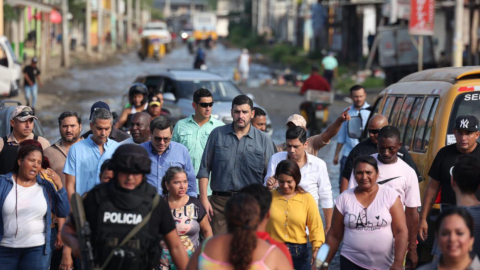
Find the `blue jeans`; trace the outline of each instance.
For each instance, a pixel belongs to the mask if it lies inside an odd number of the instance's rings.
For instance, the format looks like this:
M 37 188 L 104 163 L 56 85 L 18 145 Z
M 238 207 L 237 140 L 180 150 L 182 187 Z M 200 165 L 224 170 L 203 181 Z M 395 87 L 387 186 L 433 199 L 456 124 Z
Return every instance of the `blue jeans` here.
M 29 106 L 34 108 L 36 104 L 38 93 L 38 87 L 36 83 L 35 84 L 31 86 L 29 85 L 25 85 L 24 88 L 27 106 Z M 32 103 L 30 103 L 30 99 L 32 98 Z
M 12 248 L 0 246 L 0 265 L 2 270 L 49 270 L 49 262 L 50 254 L 44 254 L 45 246 L 41 244 L 41 246 L 26 248 Z
M 345 167 L 346 162 L 348 157 L 346 156 L 342 156 L 341 161 L 340 159 L 340 163 L 339 180 L 340 185 L 341 183 L 343 171 Z
M 307 247 L 307 244 L 301 244 L 285 243 L 287 246 L 291 255 L 295 270 L 311 270 L 311 266 L 309 258 L 309 251 Z

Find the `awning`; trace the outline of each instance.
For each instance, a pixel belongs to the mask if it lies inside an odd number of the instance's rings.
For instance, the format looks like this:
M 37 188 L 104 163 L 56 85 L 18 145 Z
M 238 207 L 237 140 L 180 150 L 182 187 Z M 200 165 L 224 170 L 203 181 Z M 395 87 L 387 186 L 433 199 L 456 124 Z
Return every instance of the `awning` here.
M 16 6 L 23 7 L 33 7 L 43 12 L 49 12 L 54 9 L 60 10 L 60 6 L 50 5 L 52 4 L 46 4 L 38 1 L 30 0 L 5 0 L 5 4 L 7 4 L 13 7 L 18 7 Z

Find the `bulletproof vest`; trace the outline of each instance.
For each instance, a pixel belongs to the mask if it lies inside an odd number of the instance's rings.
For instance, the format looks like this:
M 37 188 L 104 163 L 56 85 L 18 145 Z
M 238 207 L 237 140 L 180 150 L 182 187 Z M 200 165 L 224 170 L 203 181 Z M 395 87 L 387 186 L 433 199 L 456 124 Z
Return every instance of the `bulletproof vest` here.
M 12 171 L 13 168 L 16 161 L 17 152 L 18 152 L 19 145 L 14 145 L 11 143 L 7 143 L 8 137 L 6 136 L 2 138 L 4 142 L 4 146 L 0 153 L 0 175 L 2 174 L 6 174 Z M 34 140 L 38 140 L 38 136 L 34 134 Z
M 110 253 L 125 237 L 135 226 L 141 222 L 151 209 L 152 199 L 145 195 L 145 200 L 136 209 L 124 210 L 116 207 L 110 199 L 106 186 L 104 186 L 94 195 L 98 206 L 97 222 L 94 243 L 94 251 L 97 264 L 101 266 Z M 115 256 L 110 261 L 106 269 L 109 270 L 138 269 L 140 270 L 147 269 L 151 270 L 153 265 L 159 261 L 160 253 L 159 243 L 160 237 L 150 236 L 148 229 L 150 221 L 119 250 L 115 252 Z

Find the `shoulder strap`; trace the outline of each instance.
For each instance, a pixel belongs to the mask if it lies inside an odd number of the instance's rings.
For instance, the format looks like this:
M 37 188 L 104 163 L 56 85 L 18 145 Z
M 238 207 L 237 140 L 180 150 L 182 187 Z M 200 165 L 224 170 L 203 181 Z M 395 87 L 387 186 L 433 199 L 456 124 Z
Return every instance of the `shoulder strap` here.
M 153 201 L 151 210 L 150 211 L 145 217 L 142 221 L 142 222 L 138 224 L 131 230 L 117 247 L 112 250 L 103 264 L 100 268 L 96 268 L 93 270 L 101 270 L 105 269 L 108 265 L 114 254 L 115 250 L 116 250 L 124 245 L 143 228 L 149 220 L 153 212 L 158 205 L 160 201 L 160 195 L 156 194 Z
M 7 136 L 5 136 L 3 137 L 4 147 L 8 144 L 8 141 L 7 143 L 8 139 Z
M 275 245 L 271 245 L 269 249 L 268 249 L 264 255 L 261 260 L 263 262 L 266 258 L 273 250 L 274 249 L 278 246 Z
M 34 140 L 38 141 L 38 135 L 35 135 L 34 133 Z

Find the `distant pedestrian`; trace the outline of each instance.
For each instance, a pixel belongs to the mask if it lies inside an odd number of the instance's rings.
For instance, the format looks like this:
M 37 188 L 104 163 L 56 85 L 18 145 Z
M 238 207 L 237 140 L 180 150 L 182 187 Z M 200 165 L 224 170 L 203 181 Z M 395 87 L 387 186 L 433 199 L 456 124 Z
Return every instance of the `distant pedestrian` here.
M 359 142 L 359 140 L 348 136 L 347 126 L 348 122 L 344 122 L 338 134 L 337 141 L 337 145 L 333 161 L 334 166 L 340 164 L 340 176 L 338 181 L 341 182 L 341 173 L 342 173 L 349 154 L 352 150 Z M 365 128 L 367 122 L 370 115 L 370 111 L 366 109 L 371 106 L 366 102 L 367 95 L 364 87 L 359 85 L 355 85 L 350 88 L 350 96 L 353 101 L 352 105 L 346 108 L 352 116 L 359 116 L 362 121 L 362 128 Z M 340 151 L 343 154 L 340 158 Z
M 131 137 L 126 133 L 112 126 L 112 128 L 109 134 L 109 139 L 120 143 L 121 142 Z M 110 108 L 108 104 L 102 101 L 98 101 L 92 105 L 91 110 L 90 116 L 89 118 L 91 122 L 92 118 L 92 117 L 95 111 L 101 108 L 103 108 L 109 111 L 110 113 Z M 91 130 L 81 135 L 84 139 L 88 138 L 88 136 L 92 134 L 92 130 Z
M 19 144 L 25 140 L 30 139 L 37 140 L 41 143 L 43 150 L 50 146 L 50 143 L 44 138 L 33 133 L 34 125 L 34 120 L 38 120 L 33 110 L 27 106 L 18 106 L 10 113 L 10 124 L 12 132 L 0 140 L 0 174 L 5 174 L 11 171 L 14 166 Z
M 266 132 L 267 127 L 266 112 L 262 109 L 258 107 L 253 107 L 253 109 L 255 112 L 254 116 L 251 121 L 252 125 L 256 128 L 264 132 Z
M 270 158 L 274 153 L 272 141 L 268 136 L 251 125 L 251 119 L 254 114 L 252 101 L 247 95 L 239 95 L 233 99 L 231 112 L 233 120 L 231 124 L 219 127 L 213 130 L 208 139 L 197 176 L 199 180 L 200 196 L 202 203 L 205 207 L 209 216 L 212 220 L 212 228 L 215 235 L 225 233 L 227 230 L 225 219 L 225 205 L 228 199 L 242 188 L 251 184 L 262 184 L 265 176 Z M 208 199 L 207 192 L 210 174 L 211 178 L 210 186 L 212 190 L 212 196 Z
M 174 129 L 172 140 L 183 145 L 188 149 L 196 175 L 199 171 L 203 153 L 209 137 L 212 131 L 217 127 L 225 125 L 223 122 L 212 117 L 212 112 L 214 104 L 213 96 L 210 91 L 204 88 L 201 88 L 194 92 L 192 106 L 196 112 L 188 117 L 177 122 Z M 207 190 L 207 195 L 209 196 L 213 193 L 208 185 Z M 199 186 L 198 179 L 197 180 L 197 186 Z
M 37 101 L 38 93 L 38 86 L 42 87 L 42 83 L 40 77 L 41 72 L 37 67 L 38 57 L 33 57 L 30 65 L 26 66 L 23 70 L 24 80 L 24 88 L 27 107 L 31 104 L 31 108 L 34 110 Z M 30 104 L 30 98 L 32 102 Z
M 66 187 L 69 197 L 74 193 L 82 195 L 87 192 L 95 186 L 100 183 L 100 170 L 101 166 L 105 160 L 110 158 L 120 144 L 108 138 L 112 129 L 113 119 L 112 114 L 106 108 L 99 108 L 93 112 L 92 118 L 90 124 L 90 128 L 94 133 L 81 141 L 71 146 L 69 151 L 67 157 L 63 171 L 66 175 Z
M 311 67 L 311 72 L 309 77 L 305 81 L 302 86 L 300 90 L 300 95 L 304 95 L 307 91 L 312 90 L 322 91 L 326 92 L 330 92 L 331 88 L 331 86 L 329 82 L 319 74 L 319 70 L 318 66 L 315 65 Z
M 322 76 L 326 79 L 332 89 L 332 83 L 334 78 L 338 76 L 337 74 L 338 72 L 338 62 L 336 58 L 335 59 L 334 54 L 333 52 L 329 52 L 327 56 L 323 58 L 322 62 L 322 66 L 324 71 Z
M 148 91 L 147 87 L 141 83 L 135 83 L 130 87 L 128 96 L 129 98 L 129 103 L 130 107 L 124 109 L 114 125 L 115 128 L 120 129 L 123 127 L 129 128 L 131 124 L 131 119 L 135 113 L 143 111 L 147 109 L 147 105 L 148 99 L 147 100 Z
M 163 108 L 163 102 L 164 104 L 163 98 L 163 94 L 160 93 L 155 95 L 153 94 L 149 94 L 148 106 L 146 111 L 151 117 L 153 119 L 160 115 L 163 115 L 170 116 L 170 114 L 167 110 Z
M 112 159 L 106 159 L 101 166 L 100 173 L 100 182 L 103 183 L 107 183 L 114 178 L 113 166 L 111 160 Z
M 197 197 L 197 184 L 194 170 L 190 156 L 186 147 L 179 143 L 171 141 L 173 134 L 173 125 L 171 120 L 165 116 L 159 116 L 150 122 L 150 141 L 140 144 L 144 148 L 147 150 L 151 163 L 151 169 L 150 173 L 146 175 L 148 183 L 156 188 L 158 193 L 162 195 L 162 179 L 167 171 L 171 167 L 181 167 L 186 171 L 188 179 L 188 187 L 187 194 L 192 197 Z
M 121 142 L 121 144 L 133 143 L 134 144 L 139 144 L 150 141 L 150 123 L 152 118 L 148 113 L 144 112 L 138 112 L 133 115 L 130 126 L 129 130 L 132 137 Z
M 238 59 L 238 71 L 240 72 L 241 76 L 241 80 L 242 84 L 246 84 L 246 83 L 248 79 L 251 62 L 251 57 L 250 57 L 248 49 L 244 48 L 242 51 L 242 52 Z

